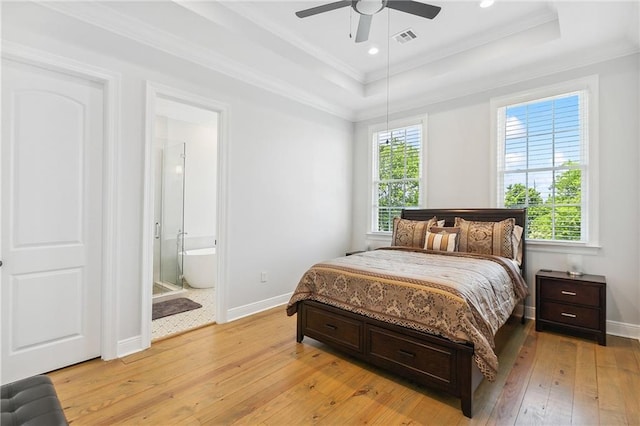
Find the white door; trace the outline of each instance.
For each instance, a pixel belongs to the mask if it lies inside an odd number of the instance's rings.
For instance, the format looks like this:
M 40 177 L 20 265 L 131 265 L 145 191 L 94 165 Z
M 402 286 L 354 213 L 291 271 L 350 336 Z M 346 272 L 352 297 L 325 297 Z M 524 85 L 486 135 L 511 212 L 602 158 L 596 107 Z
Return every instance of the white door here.
M 100 356 L 101 348 L 102 204 L 103 112 L 104 85 L 74 76 L 3 58 L 2 65 L 1 227 L 1 258 L 3 262 L 0 279 L 2 348 L 0 380 L 5 383 Z

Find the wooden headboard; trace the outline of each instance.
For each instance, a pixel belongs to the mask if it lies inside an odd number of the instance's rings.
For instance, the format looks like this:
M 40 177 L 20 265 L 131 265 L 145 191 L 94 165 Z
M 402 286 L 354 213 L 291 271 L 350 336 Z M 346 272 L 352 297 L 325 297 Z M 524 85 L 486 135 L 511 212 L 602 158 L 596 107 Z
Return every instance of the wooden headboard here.
M 523 259 L 522 257 L 521 272 L 522 276 L 526 277 L 526 241 L 525 237 L 526 233 L 527 213 L 526 209 L 490 208 L 477 208 L 475 209 L 408 209 L 402 210 L 401 217 L 404 219 L 425 221 L 435 216 L 440 220 L 445 220 L 445 226 L 453 226 L 456 217 L 460 217 L 466 220 L 479 221 L 500 221 L 509 218 L 514 218 L 516 224 L 522 226 L 524 230 L 522 241 Z

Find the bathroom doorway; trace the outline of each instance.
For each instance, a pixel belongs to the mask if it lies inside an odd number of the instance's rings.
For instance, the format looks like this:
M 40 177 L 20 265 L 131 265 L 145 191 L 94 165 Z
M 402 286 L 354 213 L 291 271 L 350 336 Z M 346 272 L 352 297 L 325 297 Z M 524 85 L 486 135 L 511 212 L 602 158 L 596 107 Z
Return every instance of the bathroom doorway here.
M 220 114 L 215 111 L 167 96 L 157 95 L 154 101 L 153 132 L 153 200 L 153 257 L 152 312 L 156 315 L 157 304 L 166 305 L 186 298 L 200 307 L 175 314 L 152 319 L 151 340 L 160 338 L 211 323 L 216 321 L 217 254 L 218 202 L 218 147 Z

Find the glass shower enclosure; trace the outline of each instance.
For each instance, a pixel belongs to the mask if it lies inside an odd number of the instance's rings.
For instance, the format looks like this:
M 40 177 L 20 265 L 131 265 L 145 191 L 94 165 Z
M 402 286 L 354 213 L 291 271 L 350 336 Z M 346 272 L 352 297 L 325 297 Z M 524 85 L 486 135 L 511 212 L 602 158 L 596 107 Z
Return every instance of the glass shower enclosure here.
M 156 190 L 156 195 L 161 198 L 156 203 L 156 209 L 154 255 L 154 296 L 182 290 L 183 286 L 183 272 L 184 228 L 184 198 L 186 146 L 185 143 L 166 144 L 162 150 L 160 173 L 155 184 L 161 186 L 160 191 Z

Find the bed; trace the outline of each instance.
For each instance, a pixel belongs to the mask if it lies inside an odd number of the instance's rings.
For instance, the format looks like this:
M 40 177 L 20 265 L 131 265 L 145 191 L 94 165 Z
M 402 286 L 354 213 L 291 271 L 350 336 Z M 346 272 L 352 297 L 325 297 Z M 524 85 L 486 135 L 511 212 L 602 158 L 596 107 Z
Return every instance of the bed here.
M 472 417 L 473 391 L 484 378 L 494 381 L 499 363 L 494 351 L 494 338 L 510 316 L 521 310 L 524 323 L 524 303 L 527 293 L 525 281 L 526 242 L 523 236 L 526 229 L 526 209 L 406 209 L 394 222 L 392 246 L 334 259 L 314 265 L 302 277 L 287 306 L 287 315 L 297 314 L 297 341 L 301 342 L 306 335 L 377 367 L 386 369 L 404 378 L 448 393 L 460 399 L 463 415 Z

